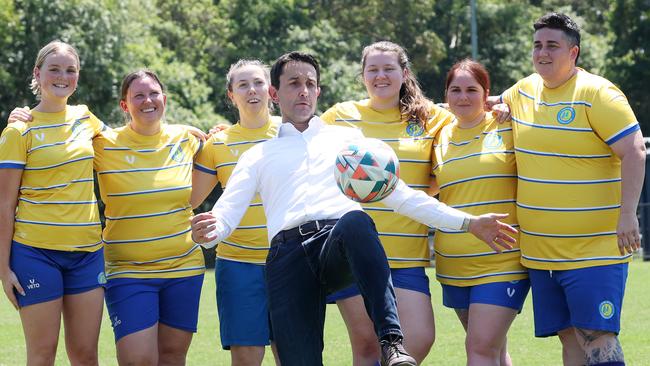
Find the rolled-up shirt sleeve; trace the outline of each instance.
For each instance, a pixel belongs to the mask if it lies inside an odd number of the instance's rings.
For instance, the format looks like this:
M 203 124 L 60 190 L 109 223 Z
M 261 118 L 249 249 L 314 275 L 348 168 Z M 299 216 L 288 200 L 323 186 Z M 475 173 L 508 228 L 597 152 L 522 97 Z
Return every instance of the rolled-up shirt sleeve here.
M 400 179 L 394 191 L 381 202 L 393 209 L 398 213 L 419 222 L 434 228 L 443 228 L 455 230 L 459 230 L 462 226 L 464 219 L 469 216 L 468 214 L 448 206 L 440 202 L 422 191 L 415 190 L 409 187 Z

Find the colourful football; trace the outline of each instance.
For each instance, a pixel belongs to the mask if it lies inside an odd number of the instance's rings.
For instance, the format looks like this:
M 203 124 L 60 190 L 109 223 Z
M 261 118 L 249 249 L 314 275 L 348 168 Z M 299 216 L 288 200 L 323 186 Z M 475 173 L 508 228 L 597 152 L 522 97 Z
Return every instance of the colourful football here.
M 390 194 L 394 189 L 399 179 L 399 160 L 390 146 L 378 139 L 366 138 L 356 143 L 348 145 L 337 154 L 335 172 L 335 179 L 340 190 L 349 198 L 355 201 L 363 203 L 380 201 Z

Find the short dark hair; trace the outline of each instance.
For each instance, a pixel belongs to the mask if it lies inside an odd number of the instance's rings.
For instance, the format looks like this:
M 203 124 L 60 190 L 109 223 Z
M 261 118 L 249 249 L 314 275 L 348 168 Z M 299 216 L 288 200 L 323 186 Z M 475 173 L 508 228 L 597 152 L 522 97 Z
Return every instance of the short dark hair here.
M 546 28 L 561 30 L 569 42 L 571 46 L 578 46 L 578 54 L 576 57 L 576 65 L 580 52 L 580 42 L 581 38 L 579 26 L 570 17 L 562 13 L 552 12 L 546 14 L 535 21 L 533 25 L 534 30 L 537 31 L 541 29 Z
M 303 62 L 312 65 L 316 71 L 317 83 L 320 87 L 320 67 L 318 62 L 316 58 L 309 54 L 297 51 L 293 51 L 284 54 L 277 59 L 273 64 L 270 72 L 271 78 L 271 85 L 277 89 L 280 87 L 280 77 L 284 71 L 284 67 L 287 63 L 294 62 Z

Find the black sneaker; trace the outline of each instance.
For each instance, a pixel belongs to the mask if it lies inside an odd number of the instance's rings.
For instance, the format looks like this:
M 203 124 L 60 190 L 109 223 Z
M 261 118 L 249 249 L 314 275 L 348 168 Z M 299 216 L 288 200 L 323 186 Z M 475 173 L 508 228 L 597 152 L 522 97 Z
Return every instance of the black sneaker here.
M 390 340 L 380 340 L 381 350 L 381 366 L 417 366 L 415 359 L 409 355 L 403 347 L 401 338 L 394 338 Z

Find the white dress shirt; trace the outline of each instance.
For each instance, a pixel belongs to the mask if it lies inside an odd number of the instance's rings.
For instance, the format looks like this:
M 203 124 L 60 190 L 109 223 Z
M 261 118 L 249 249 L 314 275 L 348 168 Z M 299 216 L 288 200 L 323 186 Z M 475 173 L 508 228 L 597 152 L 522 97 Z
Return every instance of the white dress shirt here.
M 305 131 L 300 132 L 290 123 L 283 123 L 277 137 L 255 146 L 242 154 L 227 184 L 226 188 L 212 210 L 218 224 L 210 236 L 216 236 L 213 245 L 228 237 L 239 223 L 255 194 L 259 191 L 267 220 L 269 241 L 280 231 L 293 228 L 311 220 L 336 219 L 353 210 L 362 210 L 360 205 L 344 196 L 337 186 L 334 176 L 336 154 L 346 146 L 365 137 L 359 130 L 346 127 L 325 125 L 319 117 L 313 117 Z M 447 206 L 421 191 L 413 190 L 400 180 L 395 190 L 381 202 L 399 213 L 430 226 L 459 230 L 467 214 Z

